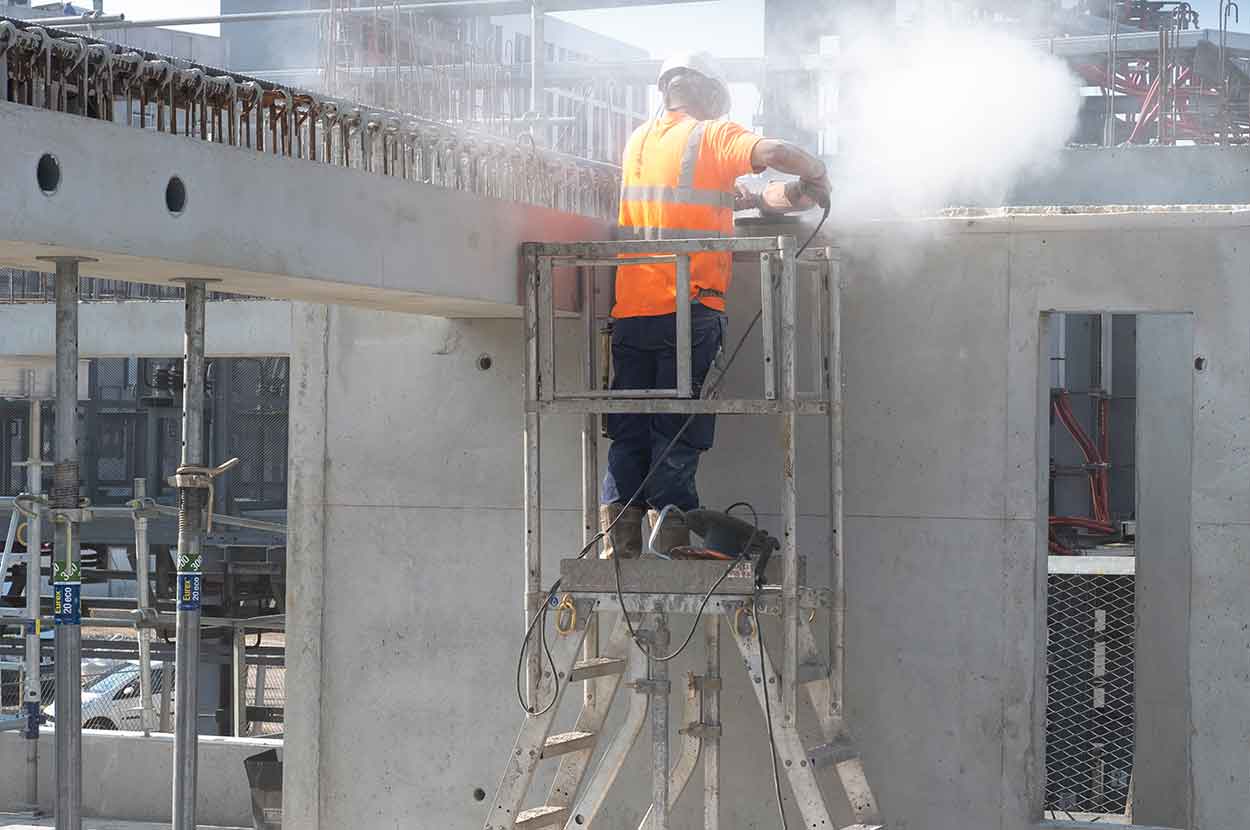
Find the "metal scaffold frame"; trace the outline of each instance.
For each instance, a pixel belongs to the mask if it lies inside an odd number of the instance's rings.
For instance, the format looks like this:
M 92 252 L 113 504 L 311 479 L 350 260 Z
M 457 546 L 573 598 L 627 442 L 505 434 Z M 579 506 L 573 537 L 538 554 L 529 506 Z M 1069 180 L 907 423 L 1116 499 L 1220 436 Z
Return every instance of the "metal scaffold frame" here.
M 648 716 L 651 720 L 652 800 L 641 827 L 663 830 L 700 757 L 704 760 L 704 827 L 720 828 L 720 625 L 723 617 L 747 667 L 779 761 L 806 826 L 835 826 L 818 771 L 834 767 L 857 827 L 880 827 L 880 815 L 843 715 L 843 561 L 840 538 L 842 506 L 838 275 L 835 253 L 827 248 L 800 262 L 792 236 L 777 237 L 525 245 L 525 495 L 525 624 L 530 631 L 549 601 L 556 609 L 558 641 L 529 650 L 525 666 L 527 715 L 485 823 L 486 830 L 590 827 Z M 743 559 L 726 572 L 724 563 L 643 558 L 612 563 L 586 557 L 598 541 L 599 417 L 605 413 L 768 414 L 780 419 L 782 529 L 780 579 L 757 580 L 752 561 Z M 691 305 L 679 302 L 676 317 L 676 389 L 611 390 L 596 348 L 595 270 L 641 261 L 674 263 L 676 297 L 691 296 L 691 256 L 710 251 L 759 260 L 764 386 L 761 398 L 719 399 L 720 378 L 704 383 L 702 397 L 695 397 L 691 363 Z M 542 572 L 541 418 L 555 414 L 581 414 L 583 554 L 562 563 L 560 587 L 544 590 Z M 797 419 L 801 414 L 825 417 L 829 445 L 830 587 L 807 586 L 797 541 Z M 690 678 L 682 751 L 670 770 L 667 661 L 651 649 L 668 650 L 668 614 L 705 614 L 706 675 Z M 586 347 L 581 368 L 582 390 L 564 391 L 556 386 L 556 271 L 576 269 Z M 799 272 L 809 273 L 812 391 L 799 393 Z M 624 723 L 588 776 L 608 708 L 622 684 L 635 691 Z M 549 735 L 563 691 L 575 681 L 584 681 L 583 709 L 573 732 Z M 521 810 L 539 760 L 559 756 L 561 766 L 544 805 Z M 806 748 L 798 727 L 798 690 L 808 692 L 826 744 Z M 760 613 L 782 618 L 782 658 L 776 671 L 764 648 L 758 623 Z M 819 607 L 830 609 L 828 658 L 820 654 L 810 623 Z M 604 644 L 599 641 L 599 612 L 619 610 L 640 615 L 636 630 L 621 616 Z
M 117 624 L 138 629 L 143 732 L 150 731 L 153 702 L 150 669 L 150 630 L 160 625 L 162 616 L 151 608 L 148 593 L 147 520 L 155 515 L 178 515 L 175 714 L 172 813 L 175 830 L 195 830 L 198 744 L 197 706 L 202 584 L 202 550 L 207 532 L 211 530 L 214 480 L 240 463 L 237 457 L 215 467 L 208 465 L 203 426 L 206 374 L 204 349 L 206 280 L 188 279 L 186 283 L 183 409 L 181 462 L 170 482 L 180 493 L 176 510 L 147 499 L 142 478 L 135 481 L 135 499 L 125 508 L 93 508 L 81 494 L 77 431 L 79 379 L 78 328 L 80 263 L 94 261 L 81 256 L 51 256 L 56 269 L 55 338 L 55 426 L 53 481 L 47 496 L 42 496 L 40 402 L 32 399 L 27 491 L 11 499 L 9 529 L 0 558 L 0 576 L 17 557 L 12 552 L 20 515 L 27 520 L 26 612 L 21 619 L 25 633 L 25 703 L 23 717 L 0 720 L 0 729 L 22 728 L 28 743 L 26 795 L 31 807 L 37 810 L 37 762 L 40 691 L 39 662 L 41 524 L 46 520 L 54 526 L 54 546 L 51 565 L 55 635 L 55 813 L 57 830 L 80 830 L 82 825 L 81 524 L 110 511 L 135 519 L 136 570 L 139 580 L 137 614 L 126 620 L 92 620 L 92 624 Z M 233 731 L 239 735 L 248 708 L 241 699 L 246 680 L 245 645 L 237 623 L 235 627 L 233 663 Z M 222 515 L 221 523 L 284 534 L 282 525 Z M 160 726 L 168 726 L 169 683 L 163 683 Z

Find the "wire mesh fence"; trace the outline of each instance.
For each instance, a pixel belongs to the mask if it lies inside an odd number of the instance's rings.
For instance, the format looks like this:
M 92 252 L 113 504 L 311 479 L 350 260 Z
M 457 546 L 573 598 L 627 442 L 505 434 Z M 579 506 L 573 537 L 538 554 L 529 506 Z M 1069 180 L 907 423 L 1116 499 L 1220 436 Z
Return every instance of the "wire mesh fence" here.
M 140 661 L 130 658 L 92 657 L 81 661 L 82 726 L 89 729 L 140 731 L 143 727 Z M 248 633 L 246 674 L 242 692 L 247 714 L 240 737 L 281 737 L 285 718 L 285 638 L 282 632 Z M 0 646 L 8 646 L 0 658 L 0 716 L 21 714 L 26 685 L 25 672 L 16 638 L 0 637 Z M 173 693 L 177 683 L 171 653 L 167 658 L 150 660 L 153 707 L 148 717 L 149 729 L 162 730 L 162 708 L 166 713 L 164 731 L 170 730 L 175 709 Z M 41 713 L 55 723 L 56 712 L 55 668 L 47 655 L 40 666 Z M 137 650 L 134 631 L 113 630 L 103 635 L 86 627 L 93 644 L 107 643 L 110 651 L 118 653 Z M 200 715 L 217 715 L 223 735 L 228 733 L 230 701 L 224 690 L 217 699 L 200 698 Z M 170 683 L 167 695 L 164 686 L 167 677 Z
M 185 290 L 180 286 L 151 284 L 92 277 L 80 278 L 80 300 L 87 301 L 151 300 L 183 300 Z M 38 271 L 8 268 L 0 268 L 0 303 L 54 302 L 54 274 Z M 213 292 L 208 295 L 212 300 L 253 299 L 242 295 Z
M 88 394 L 77 407 L 82 494 L 99 508 L 123 508 L 123 513 L 102 511 L 82 526 L 83 606 L 85 619 L 98 611 L 106 616 L 134 607 L 138 579 L 133 518 L 124 508 L 135 496 L 137 479 L 145 483 L 147 496 L 168 507 L 176 502 L 169 481 L 179 463 L 181 436 L 182 364 L 178 359 L 133 357 L 88 360 Z M 239 457 L 242 463 L 216 483 L 214 512 L 262 519 L 280 524 L 285 522 L 288 418 L 288 363 L 285 357 L 212 358 L 206 372 L 205 443 L 210 464 Z M 283 613 L 285 597 L 284 569 L 285 549 L 281 534 L 233 527 L 215 523 L 204 547 L 204 615 L 237 619 Z M 91 628 L 84 619 L 83 660 L 83 726 L 90 728 L 141 729 L 138 654 L 134 629 Z M 249 632 L 246 702 L 252 716 L 242 734 L 280 736 L 285 706 L 283 635 Z M 233 730 L 230 628 L 207 628 L 201 650 L 201 673 L 220 676 L 217 696 L 201 697 L 201 727 L 228 734 Z M 0 401 L 0 495 L 14 495 L 27 489 L 25 468 L 19 464 L 30 456 L 30 402 Z M 177 520 L 163 514 L 148 518 L 149 595 L 157 611 L 173 613 Z M 23 699 L 22 644 L 18 626 L 0 623 L 0 712 L 18 713 Z M 18 563 L 0 575 L 0 607 L 25 608 L 25 564 Z M 46 630 L 42 656 L 42 704 L 46 715 L 55 698 L 51 630 Z M 160 638 L 153 643 L 153 682 L 159 702 L 164 660 L 173 664 L 173 643 Z M 42 403 L 41 457 L 51 457 L 56 413 L 50 401 Z M 45 529 L 42 557 L 46 574 L 51 539 Z M 20 525 L 14 551 L 26 552 Z M 36 282 L 24 283 L 31 295 L 41 290 Z M 50 588 L 44 579 L 45 610 Z
M 1135 735 L 1134 667 L 1135 655 L 1135 577 L 1130 574 L 1087 574 L 1055 573 L 1053 567 L 1048 579 L 1047 619 L 1048 647 L 1045 809 L 1059 819 L 1072 814 L 1120 815 L 1126 811 L 1132 777 Z

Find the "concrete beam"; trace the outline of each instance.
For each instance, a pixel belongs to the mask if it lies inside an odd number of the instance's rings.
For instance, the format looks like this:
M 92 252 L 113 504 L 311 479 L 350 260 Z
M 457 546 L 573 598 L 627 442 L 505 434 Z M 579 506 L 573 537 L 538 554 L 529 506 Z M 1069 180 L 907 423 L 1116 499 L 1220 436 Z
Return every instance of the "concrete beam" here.
M 80 307 L 80 354 L 84 357 L 176 357 L 182 355 L 182 303 L 177 301 L 123 301 L 115 302 L 83 303 Z M 206 352 L 212 357 L 287 356 L 291 348 L 291 306 L 286 301 L 210 301 L 207 310 Z M 25 303 L 0 306 L 0 359 L 14 357 L 50 357 L 54 352 L 53 304 L 47 303 Z
M 0 180 L 0 265 L 46 271 L 38 256 L 73 253 L 98 259 L 82 268 L 84 275 L 151 283 L 189 277 L 219 280 L 213 290 L 447 316 L 519 316 L 519 246 L 523 241 L 603 240 L 611 236 L 608 222 L 339 167 L 286 158 L 0 102 L 0 140 L 9 174 Z M 62 172 L 56 193 L 45 195 L 36 180 L 36 166 L 44 153 L 55 156 Z M 165 187 L 175 174 L 185 183 L 186 200 L 183 212 L 175 216 L 166 208 Z

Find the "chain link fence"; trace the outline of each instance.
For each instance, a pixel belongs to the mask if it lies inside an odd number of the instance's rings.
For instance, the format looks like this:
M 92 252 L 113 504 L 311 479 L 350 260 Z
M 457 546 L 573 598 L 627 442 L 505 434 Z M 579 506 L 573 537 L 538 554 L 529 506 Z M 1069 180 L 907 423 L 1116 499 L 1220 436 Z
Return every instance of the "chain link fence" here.
M 1052 565 L 1048 580 L 1047 621 L 1048 626 L 1045 808 L 1051 818 L 1068 819 L 1076 814 L 1123 815 L 1131 792 L 1135 731 L 1134 669 L 1135 653 L 1135 577 L 1131 574 L 1057 573 L 1066 560 L 1081 557 L 1050 557 Z
M 184 289 L 180 286 L 160 285 L 91 277 L 80 278 L 80 300 L 86 301 L 155 300 L 172 300 L 181 301 L 184 297 Z M 53 273 L 11 268 L 0 268 L 0 304 L 9 303 L 53 302 L 55 279 Z M 253 299 L 235 294 L 210 293 L 209 298 L 215 300 Z
M 135 497 L 135 480 L 145 481 L 147 495 L 168 506 L 175 503 L 175 492 L 168 482 L 180 462 L 182 367 L 178 359 L 133 357 L 88 360 L 88 395 L 77 407 L 82 494 L 98 507 L 123 507 Z M 284 357 L 210 359 L 206 376 L 205 444 L 210 464 L 238 456 L 240 465 L 216 482 L 214 512 L 284 523 L 287 492 L 288 360 Z M 215 525 L 205 544 L 204 608 L 206 616 L 238 619 L 283 613 L 285 597 L 285 546 L 281 535 Z M 133 629 L 101 628 L 91 632 L 84 618 L 83 723 L 88 728 L 141 729 L 137 648 Z M 87 618 L 95 610 L 132 608 L 137 587 L 133 521 L 125 511 L 97 517 L 82 527 L 83 605 Z M 282 734 L 285 703 L 284 637 L 280 632 L 248 633 L 247 703 L 251 716 L 244 734 L 276 737 Z M 26 489 L 25 459 L 29 458 L 29 401 L 0 401 L 0 495 L 14 495 Z M 162 517 L 149 519 L 150 594 L 158 611 L 173 612 L 175 520 Z M 202 697 L 202 715 L 216 718 L 219 733 L 230 732 L 229 701 L 231 683 L 229 627 L 205 628 L 201 672 L 212 672 L 221 679 L 216 701 Z M 24 698 L 21 626 L 0 622 L 0 712 L 17 714 Z M 52 283 L 43 275 L 0 271 L 0 303 L 10 296 L 37 302 Z M 19 563 L 0 576 L 0 606 L 24 609 L 25 565 Z M 151 287 L 119 282 L 118 297 L 107 280 L 84 280 L 84 297 L 99 299 L 131 298 Z M 41 674 L 43 712 L 48 713 L 55 699 L 51 630 L 45 630 Z M 158 705 L 165 661 L 172 667 L 173 645 L 158 638 L 153 644 L 153 683 Z M 42 403 L 41 457 L 52 457 L 55 412 L 50 402 Z M 182 289 L 156 287 L 153 299 L 174 299 Z M 46 575 L 50 538 L 45 530 L 43 595 L 50 593 Z M 25 551 L 19 534 L 17 552 Z
M 142 730 L 140 663 L 136 657 L 119 655 L 137 654 L 136 634 L 131 630 L 99 630 L 87 625 L 83 627 L 85 651 L 112 656 L 92 656 L 81 660 L 82 722 L 85 729 Z M 249 632 L 247 639 L 247 664 L 243 695 L 248 714 L 240 737 L 282 737 L 285 714 L 285 635 L 281 632 Z M 20 715 L 25 692 L 25 670 L 17 637 L 0 637 L 3 653 L 0 657 L 0 715 Z M 169 700 L 162 702 L 167 665 L 173 671 L 172 647 L 162 650 L 158 639 L 151 662 L 153 709 L 150 720 L 153 729 L 160 730 L 162 705 L 167 706 L 170 725 L 174 711 L 173 695 L 177 679 L 170 673 Z M 40 669 L 41 713 L 55 720 L 56 686 L 52 658 L 45 653 Z M 228 698 L 217 699 L 218 720 L 228 722 Z M 201 699 L 201 715 L 213 713 L 211 702 Z M 216 650 L 219 660 L 228 657 L 220 648 Z

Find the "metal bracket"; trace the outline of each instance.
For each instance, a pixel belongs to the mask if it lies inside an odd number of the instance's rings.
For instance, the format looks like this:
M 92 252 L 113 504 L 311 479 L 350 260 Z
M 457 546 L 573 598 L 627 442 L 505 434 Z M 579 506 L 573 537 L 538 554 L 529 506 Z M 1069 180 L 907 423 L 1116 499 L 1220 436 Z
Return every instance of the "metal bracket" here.
M 692 684 L 695 689 L 703 691 L 720 691 L 722 688 L 722 679 L 719 677 L 708 677 L 696 675 L 692 679 Z
M 174 475 L 168 479 L 170 485 L 181 490 L 186 489 L 204 489 L 208 491 L 206 502 L 203 508 L 206 515 L 205 534 L 211 533 L 213 520 L 214 488 L 214 480 L 240 463 L 240 459 L 235 457 L 216 467 L 207 467 L 196 465 L 185 465 L 178 467 Z
M 635 693 L 650 695 L 656 694 L 665 695 L 669 694 L 671 690 L 671 683 L 667 680 L 659 680 L 637 679 L 631 684 Z
M 82 523 L 94 521 L 94 511 L 89 508 L 51 508 L 49 512 L 54 522 L 61 521 L 77 523 Z
M 134 609 L 129 612 L 134 621 L 135 628 L 146 628 L 155 629 L 160 625 L 159 612 L 154 608 L 148 607 Z
M 175 488 L 186 489 L 213 489 L 213 480 L 239 464 L 241 459 L 235 457 L 216 467 L 207 467 L 192 465 L 181 466 L 176 470 L 175 474 L 168 479 L 168 483 Z
M 679 734 L 686 735 L 703 740 L 710 738 L 718 738 L 722 736 L 722 727 L 719 723 L 715 724 L 698 722 L 687 725 L 684 729 L 679 730 Z

